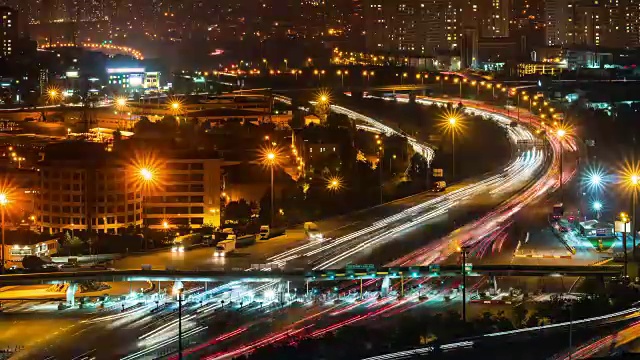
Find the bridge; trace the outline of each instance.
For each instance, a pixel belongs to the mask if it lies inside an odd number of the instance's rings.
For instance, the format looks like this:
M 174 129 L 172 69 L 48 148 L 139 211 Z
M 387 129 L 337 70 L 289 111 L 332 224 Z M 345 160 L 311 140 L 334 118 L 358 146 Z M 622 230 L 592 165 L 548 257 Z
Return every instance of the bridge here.
M 126 46 L 108 43 L 101 43 L 83 42 L 79 44 L 71 43 L 63 43 L 41 44 L 38 48 L 44 50 L 49 50 L 59 48 L 84 48 L 88 50 L 95 51 L 100 51 L 106 54 L 117 54 L 130 56 L 138 60 L 144 60 L 144 56 L 139 50 Z
M 172 269 L 156 270 L 81 270 L 77 271 L 0 275 L 0 284 L 7 285 L 46 284 L 52 283 L 90 281 L 112 282 L 150 280 L 165 281 L 194 281 L 198 282 L 213 281 L 236 281 L 241 280 L 259 282 L 276 280 L 295 281 L 342 281 L 378 278 L 412 278 L 442 276 L 462 276 L 462 268 L 458 265 L 438 265 L 388 268 L 384 267 L 376 268 L 372 265 L 354 265 L 344 269 L 308 271 L 303 269 L 293 270 L 283 270 L 275 269 L 268 271 L 251 271 L 239 269 L 228 271 L 223 269 L 201 270 L 176 270 Z M 622 265 L 591 266 L 511 265 L 482 265 L 472 266 L 468 263 L 467 276 L 543 276 L 614 277 L 622 275 Z

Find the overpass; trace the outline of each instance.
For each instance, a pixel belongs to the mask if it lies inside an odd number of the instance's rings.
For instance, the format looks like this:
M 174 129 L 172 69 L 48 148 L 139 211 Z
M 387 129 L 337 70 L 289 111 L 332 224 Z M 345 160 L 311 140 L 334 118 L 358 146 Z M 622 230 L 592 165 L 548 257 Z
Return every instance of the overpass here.
M 0 284 L 7 285 L 47 284 L 51 283 L 88 281 L 111 282 L 151 280 L 160 281 L 173 281 L 177 280 L 201 282 L 210 281 L 236 281 L 240 280 L 258 282 L 274 280 L 297 281 L 342 281 L 377 278 L 412 278 L 442 276 L 459 276 L 463 273 L 460 265 L 438 265 L 407 267 L 377 268 L 372 265 L 353 265 L 345 269 L 338 269 L 307 271 L 303 269 L 293 270 L 283 270 L 275 269 L 268 271 L 253 271 L 238 269 L 227 271 L 223 269 L 201 270 L 175 270 L 171 269 L 157 270 L 81 270 L 77 271 L 0 275 Z M 467 271 L 467 276 L 541 276 L 616 277 L 622 273 L 622 265 L 590 266 L 509 265 L 479 265 L 470 267 Z

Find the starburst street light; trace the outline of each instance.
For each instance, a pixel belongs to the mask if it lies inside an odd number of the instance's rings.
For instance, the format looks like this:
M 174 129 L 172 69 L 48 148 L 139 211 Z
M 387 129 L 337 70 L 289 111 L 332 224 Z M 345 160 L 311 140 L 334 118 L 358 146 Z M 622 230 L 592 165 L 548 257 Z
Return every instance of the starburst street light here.
M 631 218 L 631 232 L 633 235 L 633 259 L 636 259 L 636 235 L 637 231 L 636 212 L 638 192 L 638 189 L 640 185 L 640 166 L 636 163 L 632 164 L 627 162 L 624 169 L 622 174 L 623 184 L 627 190 L 631 191 L 631 201 L 632 205 Z
M 596 191 L 600 191 L 606 186 L 609 181 L 609 174 L 607 174 L 603 168 L 598 166 L 589 168 L 585 173 L 582 180 L 584 184 L 589 190 Z
M 603 206 L 601 202 L 599 201 L 594 201 L 592 205 L 592 206 L 595 211 L 599 211 L 601 210 Z
M 55 87 L 49 87 L 46 92 L 46 96 L 47 96 L 49 102 L 53 103 L 54 102 L 62 96 L 62 93 L 59 88 L 54 86 Z
M 271 194 L 270 225 L 273 225 L 274 211 L 274 168 L 278 165 L 280 160 L 279 151 L 277 148 L 266 148 L 262 150 L 262 163 L 270 168 L 270 172 L 271 186 L 270 185 Z
M 149 168 L 141 168 L 139 172 L 139 174 L 142 180 L 147 181 L 152 181 L 154 177 L 153 171 Z
M 463 124 L 461 123 L 462 117 L 462 113 L 456 110 L 448 110 L 443 114 L 441 126 L 443 127 L 445 132 L 450 132 L 452 141 L 452 177 L 455 177 L 455 134 L 462 130 Z
M 127 103 L 127 99 L 124 97 L 118 97 L 115 102 L 116 105 L 118 109 L 122 109 L 122 108 L 126 107 Z
M 556 134 L 560 142 L 560 150 L 559 173 L 559 182 L 561 201 L 563 200 L 563 162 L 564 150 L 564 146 L 562 143 L 562 141 L 567 134 L 567 130 L 561 127 L 556 130 Z
M 340 190 L 343 187 L 342 180 L 339 176 L 333 176 L 327 179 L 327 189 L 334 191 Z

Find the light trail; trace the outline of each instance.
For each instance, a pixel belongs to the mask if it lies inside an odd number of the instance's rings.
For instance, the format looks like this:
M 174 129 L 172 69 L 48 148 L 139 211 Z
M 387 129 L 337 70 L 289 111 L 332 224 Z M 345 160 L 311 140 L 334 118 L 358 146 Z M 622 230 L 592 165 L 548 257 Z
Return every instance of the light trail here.
M 574 138 L 569 138 L 562 142 L 552 135 L 547 138 L 553 152 L 552 164 L 533 185 L 514 195 L 491 212 L 480 219 L 462 227 L 455 232 L 443 238 L 429 244 L 386 265 L 389 266 L 427 265 L 431 263 L 441 262 L 456 251 L 456 246 L 468 246 L 482 248 L 489 245 L 481 242 L 492 242 L 494 238 L 491 234 L 505 230 L 504 222 L 508 222 L 513 215 L 542 195 L 559 186 L 557 171 L 559 167 L 560 153 L 565 146 L 570 152 L 577 148 Z M 496 191 L 504 191 L 506 184 L 514 184 L 518 181 L 514 174 L 522 176 L 526 179 L 532 177 L 544 167 L 544 152 L 535 149 L 533 153 L 519 156 L 516 162 L 527 164 L 526 166 L 519 168 L 520 172 L 508 173 L 505 177 L 505 182 L 498 187 Z M 505 127 L 512 128 L 506 124 L 511 122 L 510 118 L 504 115 L 469 107 L 467 105 L 466 112 L 477 115 L 490 115 Z M 530 133 L 514 132 L 513 135 L 518 138 L 531 140 L 535 137 Z M 576 172 L 570 172 L 563 176 L 563 182 L 569 182 Z M 438 104 L 443 102 L 437 101 L 420 99 L 415 101 L 427 104 Z M 530 120 L 534 126 L 536 120 L 533 116 Z M 511 129 L 517 129 L 522 128 L 519 126 Z
M 516 159 L 506 166 L 502 172 L 446 194 L 414 206 L 395 215 L 378 220 L 369 226 L 338 238 L 321 244 L 310 242 L 271 257 L 267 260 L 281 267 L 294 259 L 309 258 L 308 263 L 320 262 L 313 269 L 327 269 L 363 251 L 381 243 L 398 233 L 412 228 L 438 216 L 445 214 L 448 210 L 474 196 L 485 193 L 495 196 L 527 182 L 544 166 L 545 152 L 534 148 L 519 155 Z M 523 141 L 533 142 L 536 138 L 526 127 L 520 126 L 515 127 L 511 126 L 513 118 L 490 110 L 468 106 L 463 109 L 469 115 L 477 115 L 493 121 L 505 130 L 512 143 Z M 428 157 L 432 150 L 424 145 L 418 144 L 417 140 L 395 130 L 371 118 L 340 106 L 332 105 L 331 110 L 368 124 L 364 126 L 383 133 L 405 136 L 409 142 L 417 144 L 423 147 L 417 151 Z M 494 229 L 483 229 L 494 231 L 499 228 L 499 223 L 506 220 L 514 212 L 506 212 L 500 216 L 494 214 L 483 219 L 500 220 L 492 222 Z M 423 98 L 418 98 L 416 104 L 446 106 L 446 101 Z M 441 255 L 433 255 L 433 246 L 429 246 L 430 254 L 424 257 L 426 251 L 422 252 L 423 262 L 428 258 L 429 262 L 437 260 Z M 276 100 L 290 103 L 290 99 L 277 95 Z M 398 97 L 396 101 L 409 102 L 408 98 Z M 544 189 L 538 189 L 537 194 L 542 194 Z

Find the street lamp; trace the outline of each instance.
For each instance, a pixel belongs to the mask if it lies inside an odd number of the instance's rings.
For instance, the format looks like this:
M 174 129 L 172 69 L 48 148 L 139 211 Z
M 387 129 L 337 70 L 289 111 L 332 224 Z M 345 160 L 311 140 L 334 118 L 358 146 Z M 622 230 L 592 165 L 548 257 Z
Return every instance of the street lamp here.
M 560 189 L 561 199 L 561 203 L 563 200 L 563 158 L 564 146 L 562 142 L 563 139 L 566 135 L 566 130 L 565 130 L 561 128 L 556 131 L 556 134 L 560 141 L 560 152 L 559 173 Z
M 593 202 L 592 207 L 593 209 L 596 213 L 596 219 L 599 219 L 600 217 L 600 211 L 601 211 L 603 206 L 601 202 L 596 200 L 596 201 Z
M 141 212 L 142 228 L 145 229 L 146 217 L 145 195 L 142 190 L 148 188 L 155 179 L 154 171 L 152 168 L 144 167 L 139 169 L 138 175 L 142 185 L 140 190 L 141 196 Z M 145 238 L 144 243 L 145 251 L 147 246 L 147 241 Z
M 61 95 L 61 92 L 56 88 L 49 88 L 51 89 L 47 90 L 47 95 L 50 103 L 54 103 Z
M 274 168 L 278 163 L 279 159 L 276 149 L 268 149 L 263 152 L 263 163 L 270 167 L 270 186 L 271 198 L 270 221 L 270 225 L 273 226 L 274 212 Z
M 329 190 L 336 191 L 342 188 L 342 180 L 341 178 L 337 176 L 332 176 L 334 177 L 330 177 L 327 182 L 327 189 Z
M 621 221 L 623 225 L 622 238 L 623 245 L 624 259 L 624 263 L 623 272 L 625 279 L 628 275 L 628 266 L 627 243 L 627 239 L 626 235 L 627 231 L 627 224 L 629 223 L 629 219 L 628 214 L 624 213 L 626 212 L 621 212 L 619 215 L 620 221 Z
M 462 290 L 462 314 L 463 322 L 467 323 L 466 322 L 466 256 L 469 249 L 469 247 L 465 246 L 459 246 L 456 250 L 462 254 L 462 275 L 463 279 Z
M 455 116 L 452 116 L 448 118 L 448 126 L 451 133 L 452 139 L 452 181 L 455 176 L 455 134 L 459 119 Z
M 1 235 L 2 245 L 1 254 L 2 254 L 0 266 L 0 273 L 4 275 L 5 267 L 5 220 L 4 222 L 5 215 L 5 211 L 6 207 L 9 203 L 8 198 L 6 193 L 0 193 L 0 204 L 1 210 L 0 208 L 1 216 Z
M 632 191 L 632 221 L 631 228 L 633 235 L 633 247 L 632 254 L 634 261 L 636 258 L 636 234 L 637 230 L 636 219 L 637 195 L 638 184 L 640 186 L 640 175 L 633 173 L 629 178 L 629 183 L 631 187 Z
M 182 287 L 177 291 L 178 303 L 178 359 L 181 360 L 183 359 L 182 342 L 182 305 L 184 288 Z
M 121 119 L 124 119 L 124 110 L 126 109 L 127 103 L 127 98 L 123 97 L 119 97 L 115 99 L 116 110 L 117 109 L 121 114 Z
M 348 70 L 343 70 L 345 71 L 339 70 L 337 71 L 337 75 L 341 76 L 341 86 L 344 87 L 344 76 L 347 75 L 348 75 Z

